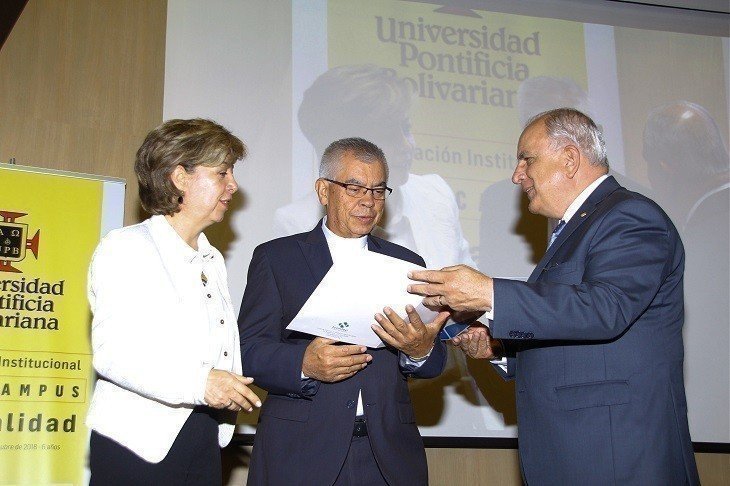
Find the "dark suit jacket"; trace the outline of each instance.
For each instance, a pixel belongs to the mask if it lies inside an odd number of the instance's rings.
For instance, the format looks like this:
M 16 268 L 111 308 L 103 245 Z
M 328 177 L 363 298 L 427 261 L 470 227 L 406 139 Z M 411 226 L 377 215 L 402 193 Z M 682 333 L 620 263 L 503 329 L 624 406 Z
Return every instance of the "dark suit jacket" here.
M 684 251 L 678 233 L 665 213 L 650 199 L 621 187 L 611 176 L 596 189 L 568 223 L 526 282 L 494 279 L 495 316 L 491 327 L 494 337 L 516 340 L 517 353 L 509 365 L 516 378 L 520 457 L 525 480 L 530 484 L 637 484 L 699 484 L 688 427 L 683 375 L 683 293 Z
M 332 265 L 331 255 L 320 223 L 312 231 L 270 241 L 256 248 L 252 258 L 239 318 L 243 369 L 245 375 L 254 377 L 256 384 L 270 392 L 262 408 L 253 448 L 248 480 L 251 485 L 326 485 L 334 482 L 346 457 L 351 440 L 359 390 L 361 390 L 372 449 L 383 474 L 391 485 L 427 485 L 427 468 L 424 447 L 416 425 L 407 385 L 407 374 L 400 369 L 398 352 L 387 348 L 369 349 L 373 359 L 367 367 L 349 379 L 335 383 L 314 382 L 302 388 L 301 372 L 304 353 L 313 336 L 285 330 Z M 368 236 L 369 250 L 424 266 L 422 258 L 409 250 L 381 239 Z M 413 375 L 426 379 L 439 375 L 445 364 L 445 346 L 437 339 L 431 355 Z

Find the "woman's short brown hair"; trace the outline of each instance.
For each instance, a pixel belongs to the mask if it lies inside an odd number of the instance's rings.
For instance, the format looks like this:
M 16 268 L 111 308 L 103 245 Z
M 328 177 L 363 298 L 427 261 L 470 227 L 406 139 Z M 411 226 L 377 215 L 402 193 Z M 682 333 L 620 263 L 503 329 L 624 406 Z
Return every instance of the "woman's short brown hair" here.
M 139 194 L 142 206 L 150 214 L 170 215 L 179 212 L 183 194 L 172 182 L 171 174 L 179 164 L 188 172 L 193 172 L 198 165 L 213 167 L 223 165 L 232 166 L 247 155 L 247 148 L 243 142 L 222 126 L 210 120 L 202 119 L 173 119 L 163 123 L 150 132 L 137 152 L 134 169 L 139 183 Z

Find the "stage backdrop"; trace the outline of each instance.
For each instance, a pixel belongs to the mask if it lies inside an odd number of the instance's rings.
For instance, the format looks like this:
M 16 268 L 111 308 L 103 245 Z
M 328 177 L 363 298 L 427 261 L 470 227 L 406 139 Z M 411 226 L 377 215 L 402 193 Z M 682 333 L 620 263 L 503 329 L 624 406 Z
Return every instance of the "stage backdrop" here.
M 565 2 L 523 1 L 519 2 L 352 0 L 321 0 L 208 2 L 169 0 L 163 117 L 209 117 L 227 126 L 249 144 L 251 156 L 235 169 L 241 189 L 225 229 L 209 235 L 226 255 L 232 298 L 240 303 L 253 248 L 274 237 L 312 229 L 320 215 L 313 192 L 321 146 L 339 137 L 362 136 L 382 145 L 388 157 L 394 194 L 387 204 L 386 233 L 393 230 L 395 240 L 419 252 L 431 268 L 466 262 L 495 277 L 526 278 L 546 248 L 547 222 L 526 212 L 525 199 L 509 179 L 516 163 L 516 142 L 526 118 L 547 109 L 568 105 L 590 113 L 605 133 L 612 172 L 622 184 L 656 199 L 674 220 L 687 245 L 686 379 L 692 435 L 695 441 L 730 442 L 730 324 L 728 314 L 728 227 L 699 224 L 703 204 L 726 191 L 728 115 L 728 27 L 703 29 L 702 15 L 677 10 L 644 8 L 645 15 L 625 15 L 627 6 L 613 2 Z M 465 360 L 459 353 L 451 353 L 447 370 L 439 379 L 415 382 L 412 391 L 420 431 L 427 436 L 468 437 L 510 437 L 515 435 L 514 389 L 484 364 Z M 715 220 L 728 222 L 728 207 L 720 208 Z M 392 79 L 397 77 L 409 93 L 407 101 Z M 686 231 L 693 219 L 701 229 L 690 235 Z M 689 129 L 681 135 L 674 125 Z
M 88 433 L 84 424 L 86 411 L 92 390 L 92 368 L 89 332 L 90 317 L 86 295 L 86 271 L 96 244 L 106 232 L 123 224 L 124 182 L 95 176 L 0 164 L 0 484 L 84 484 L 85 456 Z

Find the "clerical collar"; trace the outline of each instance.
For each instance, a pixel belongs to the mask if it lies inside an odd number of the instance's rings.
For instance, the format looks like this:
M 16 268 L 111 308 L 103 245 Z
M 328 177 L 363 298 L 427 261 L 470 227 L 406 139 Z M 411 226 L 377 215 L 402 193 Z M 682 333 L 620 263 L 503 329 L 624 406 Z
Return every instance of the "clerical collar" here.
M 329 247 L 331 252 L 338 251 L 360 251 L 367 248 L 367 235 L 356 238 L 345 238 L 335 234 L 326 225 L 327 219 L 325 215 L 322 224 L 322 228 Z

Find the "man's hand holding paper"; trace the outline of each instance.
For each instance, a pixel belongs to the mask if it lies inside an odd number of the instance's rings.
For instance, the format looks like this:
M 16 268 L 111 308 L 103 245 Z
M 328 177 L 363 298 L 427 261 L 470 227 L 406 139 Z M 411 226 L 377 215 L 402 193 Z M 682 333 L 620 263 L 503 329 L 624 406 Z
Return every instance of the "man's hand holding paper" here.
M 336 341 L 328 338 L 316 337 L 308 346 L 303 357 L 302 372 L 305 377 L 329 383 L 340 381 L 350 377 L 367 366 L 372 359 L 371 355 L 365 353 L 367 347 L 356 345 L 335 345 Z
M 373 252 L 366 252 L 344 265 L 334 264 L 296 316 L 286 328 L 343 342 L 376 348 L 385 345 L 373 328 L 375 314 L 383 313 L 384 308 L 403 310 L 408 306 L 421 309 L 422 314 L 417 323 L 407 323 L 404 318 L 392 313 L 384 320 L 390 323 L 389 329 L 397 330 L 399 325 L 404 332 L 394 332 L 395 337 L 389 337 L 386 342 L 397 348 L 403 346 L 414 351 L 427 347 L 421 341 L 430 335 L 430 341 L 425 353 L 429 351 L 436 333 L 431 333 L 434 326 L 438 331 L 449 314 L 445 313 L 438 315 L 419 305 L 421 298 L 405 291 L 409 282 L 407 272 L 421 268 L 408 262 Z M 423 324 L 423 320 L 432 321 L 427 327 Z M 409 326 L 404 328 L 402 322 Z
M 448 312 L 440 312 L 430 323 L 424 324 L 419 314 L 413 306 L 409 304 L 406 308 L 408 320 L 403 319 L 391 309 L 387 307 L 383 309 L 383 314 L 376 314 L 375 318 L 379 325 L 372 325 L 373 331 L 380 337 L 382 341 L 404 353 L 413 360 L 418 361 L 427 358 L 433 348 L 435 338 L 450 315 Z

